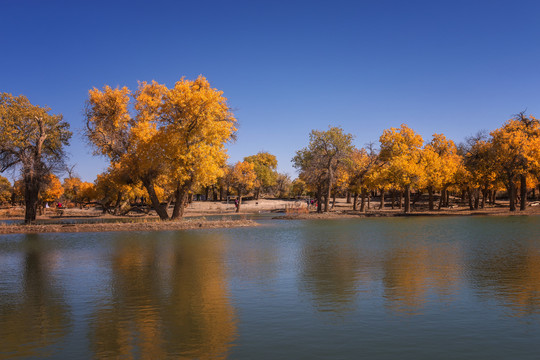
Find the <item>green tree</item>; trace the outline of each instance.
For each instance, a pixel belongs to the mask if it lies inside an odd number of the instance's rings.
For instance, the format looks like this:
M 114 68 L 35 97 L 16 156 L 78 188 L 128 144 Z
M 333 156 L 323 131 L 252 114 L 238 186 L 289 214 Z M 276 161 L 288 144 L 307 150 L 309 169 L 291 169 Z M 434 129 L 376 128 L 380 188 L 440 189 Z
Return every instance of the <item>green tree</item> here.
M 331 197 L 332 188 L 336 180 L 336 173 L 338 168 L 343 162 L 348 161 L 350 155 L 353 149 L 352 142 L 353 138 L 353 134 L 345 134 L 340 127 L 331 127 L 326 131 L 322 131 L 312 130 L 308 147 L 297 151 L 296 156 L 292 159 L 293 166 L 300 170 L 300 178 L 309 183 L 315 185 L 319 205 L 317 210 L 320 212 L 321 197 L 324 191 L 324 198 L 325 202 L 324 211 L 329 211 L 329 201 Z
M 250 156 L 244 158 L 243 160 L 254 164 L 254 170 L 257 176 L 257 179 L 255 187 L 255 195 L 256 199 L 259 199 L 260 192 L 265 190 L 276 185 L 277 181 L 278 175 L 276 171 L 277 165 L 277 160 L 275 156 L 267 152 L 259 152 L 258 154 Z

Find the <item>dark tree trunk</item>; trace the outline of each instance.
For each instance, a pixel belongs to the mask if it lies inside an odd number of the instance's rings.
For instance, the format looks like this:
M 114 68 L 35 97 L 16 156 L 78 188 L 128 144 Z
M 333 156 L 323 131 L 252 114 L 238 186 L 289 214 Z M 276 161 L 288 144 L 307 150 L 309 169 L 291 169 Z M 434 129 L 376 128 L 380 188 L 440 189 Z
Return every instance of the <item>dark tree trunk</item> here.
M 242 196 L 240 191 L 239 190 L 238 203 L 236 209 L 236 213 L 239 213 L 240 212 L 240 208 L 242 203 Z
M 520 207 L 520 211 L 526 210 L 527 204 L 527 186 L 526 175 L 521 173 L 520 178 L 520 192 L 521 196 Z
M 334 209 L 335 204 L 336 200 L 336 192 L 334 192 L 332 200 L 332 205 L 331 209 Z
M 349 204 L 351 203 L 351 193 L 348 191 L 347 190 L 346 197 L 346 203 Z
M 380 196 L 380 205 L 379 209 L 382 210 L 384 209 L 384 200 L 385 202 L 384 193 L 384 189 L 381 188 L 380 191 L 381 191 Z
M 467 190 L 468 196 L 469 206 L 470 210 L 474 210 L 473 195 L 472 189 L 469 186 Z
M 485 188 L 482 189 L 482 199 L 480 207 L 483 209 L 484 209 L 488 195 L 488 191 L 486 186 Z
M 404 212 L 406 213 L 410 213 L 410 185 L 407 185 L 405 188 L 405 201 Z
M 366 191 L 364 190 L 362 190 L 361 199 L 361 203 L 360 212 L 365 212 L 366 196 Z
M 402 209 L 403 198 L 402 200 L 403 196 L 403 192 L 401 191 L 399 192 L 398 201 L 398 209 L 402 210 L 400 209 Z
M 25 179 L 25 223 L 27 224 L 35 222 L 37 214 L 37 208 L 39 196 L 39 184 L 36 178 L 31 178 L 29 179 Z
M 327 184 L 327 191 L 325 197 L 325 203 L 324 212 L 328 212 L 329 210 L 329 202 L 331 197 L 332 179 L 332 171 L 330 167 L 329 172 L 329 176 Z
M 354 193 L 353 206 L 353 211 L 356 211 L 357 210 L 358 194 L 357 192 Z
M 322 189 L 318 189 L 320 190 L 317 193 L 317 213 L 322 213 Z
M 509 182 L 508 190 L 509 204 L 509 209 L 510 211 L 514 211 L 516 210 L 515 203 L 516 193 L 515 184 L 512 178 Z
M 372 192 L 368 192 L 367 195 L 367 208 L 369 211 L 370 207 L 371 193 Z
M 182 186 L 178 186 L 174 194 L 175 198 L 175 203 L 172 214 L 171 219 L 178 219 L 183 218 L 186 205 L 188 198 L 188 193 L 191 185 L 187 184 Z
M 445 203 L 446 191 L 447 193 L 446 186 L 443 186 L 443 189 L 441 191 L 441 195 L 439 200 L 438 209 L 439 211 L 441 208 L 444 201 Z
M 474 209 L 477 210 L 478 210 L 480 201 L 480 193 L 479 188 L 475 188 L 474 191 Z
M 155 191 L 154 184 L 148 179 L 143 179 L 143 184 L 146 189 L 148 193 L 153 207 L 156 212 L 162 221 L 163 220 L 168 220 L 169 218 L 167 211 L 167 209 L 163 207 L 160 203 L 156 193 Z
M 428 186 L 427 191 L 428 189 L 428 203 L 429 211 L 434 211 L 434 207 L 433 192 L 433 188 L 432 186 Z M 441 193 L 441 197 L 442 199 L 442 195 Z

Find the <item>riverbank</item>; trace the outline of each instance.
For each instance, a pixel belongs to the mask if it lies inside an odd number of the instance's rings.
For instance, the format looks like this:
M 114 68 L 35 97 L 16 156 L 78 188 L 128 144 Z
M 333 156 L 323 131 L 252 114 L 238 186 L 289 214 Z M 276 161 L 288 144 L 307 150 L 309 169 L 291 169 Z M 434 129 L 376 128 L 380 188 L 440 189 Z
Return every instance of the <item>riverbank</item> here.
M 129 223 L 129 222 L 82 224 L 48 224 L 24 225 L 0 224 L 0 234 L 33 233 L 74 232 L 101 232 L 124 231 L 155 231 L 178 230 L 184 230 L 210 228 L 227 228 L 250 227 L 259 226 L 255 221 L 242 219 L 240 220 L 216 220 L 194 219 L 186 219 L 177 221 L 159 221 L 137 222 Z
M 472 210 L 468 207 L 454 208 L 444 209 L 431 211 L 419 210 L 406 213 L 399 209 L 388 209 L 380 210 L 376 209 L 368 210 L 364 212 L 348 210 L 339 210 L 326 213 L 318 213 L 314 212 L 304 213 L 291 213 L 275 219 L 292 220 L 327 219 L 364 218 L 362 217 L 403 217 L 422 216 L 431 217 L 454 216 L 540 216 L 540 206 L 529 207 L 523 211 L 517 210 L 511 213 L 507 207 L 487 207 L 483 209 Z

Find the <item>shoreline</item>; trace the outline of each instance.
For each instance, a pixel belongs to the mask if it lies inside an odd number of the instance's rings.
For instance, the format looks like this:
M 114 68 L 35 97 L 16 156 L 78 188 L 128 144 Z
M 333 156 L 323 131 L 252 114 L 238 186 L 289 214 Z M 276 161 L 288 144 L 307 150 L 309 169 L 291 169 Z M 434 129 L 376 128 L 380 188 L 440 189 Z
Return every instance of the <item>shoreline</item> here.
M 221 220 L 186 219 L 177 221 L 153 221 L 145 222 L 123 223 L 119 222 L 115 223 L 67 224 L 40 224 L 18 225 L 8 224 L 0 225 L 0 235 L 17 234 L 54 233 L 96 232 L 138 231 L 158 231 L 181 230 L 204 229 L 224 228 L 253 227 L 260 226 L 255 221 L 242 219 L 240 220 Z

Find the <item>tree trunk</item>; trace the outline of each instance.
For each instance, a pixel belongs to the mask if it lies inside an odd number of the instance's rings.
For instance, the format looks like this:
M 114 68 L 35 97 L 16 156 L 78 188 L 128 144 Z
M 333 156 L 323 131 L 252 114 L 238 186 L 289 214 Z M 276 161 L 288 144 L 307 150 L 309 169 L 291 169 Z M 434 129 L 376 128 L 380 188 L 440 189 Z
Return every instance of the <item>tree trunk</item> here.
M 474 210 L 473 195 L 472 190 L 469 186 L 467 189 L 469 205 L 470 210 Z
M 332 205 L 331 209 L 334 209 L 335 204 L 336 200 L 336 192 L 334 192 L 333 197 Z
M 474 191 L 474 209 L 478 211 L 480 199 L 480 193 L 479 188 L 475 188 Z
M 153 207 L 156 212 L 162 221 L 163 220 L 168 220 L 169 218 L 167 211 L 160 203 L 156 193 L 155 190 L 153 183 L 149 180 L 147 179 L 143 179 L 143 185 L 146 189 L 151 201 Z
M 370 209 L 370 202 L 371 196 L 371 192 L 368 192 L 367 195 L 367 209 Z
M 406 185 L 405 190 L 405 201 L 404 212 L 406 213 L 410 213 L 410 185 Z
M 175 203 L 172 214 L 171 219 L 179 219 L 183 217 L 185 208 L 188 198 L 188 193 L 190 186 L 189 184 L 182 186 L 178 186 L 175 192 Z
M 320 190 L 317 193 L 317 213 L 322 213 L 322 189 L 318 189 Z
M 486 187 L 482 189 L 482 199 L 480 207 L 483 209 L 484 209 L 486 202 L 486 200 L 488 196 L 488 191 Z
M 328 212 L 329 210 L 329 202 L 331 197 L 332 181 L 332 171 L 330 167 L 329 172 L 329 176 L 327 186 L 327 192 L 325 198 L 325 203 L 324 212 Z
M 379 210 L 383 210 L 384 208 L 384 189 L 382 188 L 379 190 L 381 191 L 380 198 L 380 205 Z
M 516 193 L 515 184 L 513 180 L 509 180 L 509 185 L 507 189 L 508 190 L 509 204 L 509 209 L 510 211 L 514 211 L 516 210 L 515 203 L 515 199 Z
M 362 190 L 361 199 L 361 203 L 360 212 L 365 212 L 366 195 L 366 191 L 364 190 Z
M 354 193 L 353 206 L 353 211 L 356 211 L 357 210 L 358 194 L 357 192 Z
M 403 192 L 401 191 L 399 192 L 398 201 L 398 209 L 402 210 L 400 209 L 402 209 L 403 198 L 402 200 L 403 196 Z
M 439 200 L 438 209 L 439 210 L 441 209 L 442 205 L 445 200 L 446 194 L 446 186 L 443 186 L 443 189 L 441 191 L 441 195 Z
M 240 191 L 237 193 L 239 193 L 238 200 L 238 204 L 236 208 L 236 213 L 239 213 L 242 202 L 242 196 Z
M 29 224 L 35 222 L 37 214 L 37 207 L 39 196 L 39 185 L 35 177 L 30 179 L 25 179 L 25 224 Z
M 391 193 L 391 209 L 393 210 L 395 207 L 395 190 L 392 190 Z
M 349 204 L 351 203 L 351 193 L 348 191 L 347 190 L 346 197 L 346 203 Z
M 427 191 L 428 189 L 428 201 L 429 211 L 434 211 L 433 191 L 433 187 L 432 186 L 428 186 Z M 442 195 L 441 193 L 441 197 L 442 199 Z
M 520 178 L 520 192 L 521 196 L 520 207 L 520 211 L 526 210 L 527 204 L 527 186 L 526 175 L 521 173 Z

